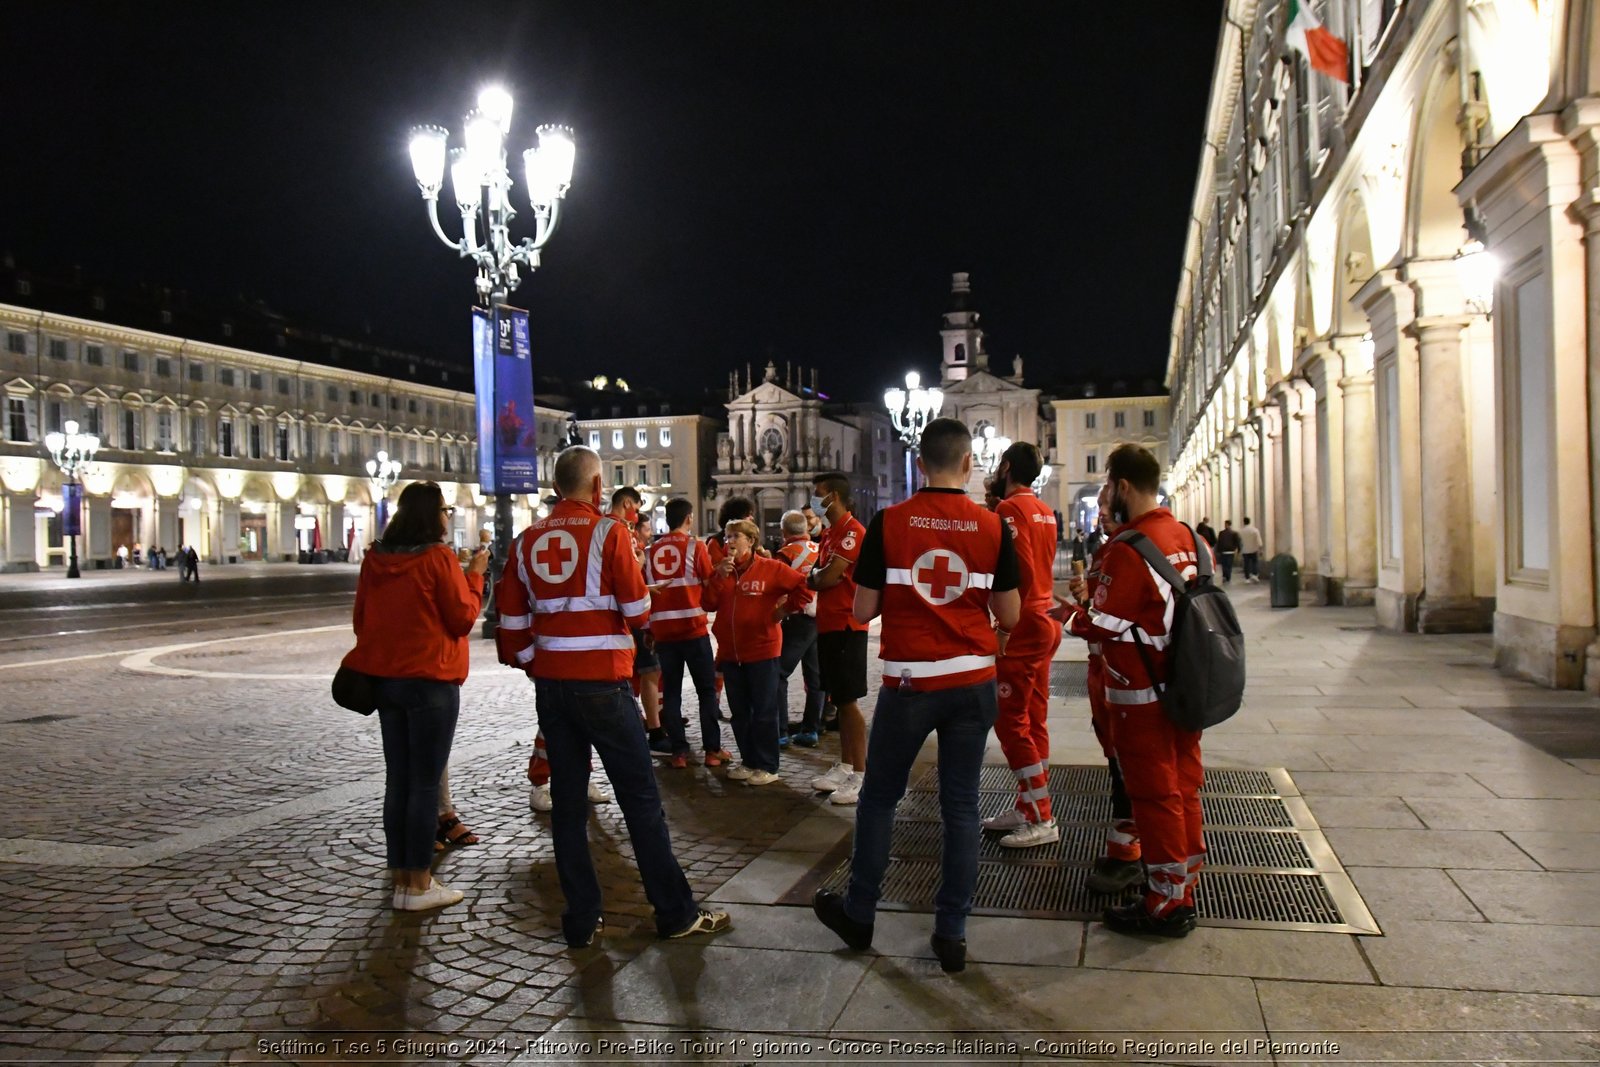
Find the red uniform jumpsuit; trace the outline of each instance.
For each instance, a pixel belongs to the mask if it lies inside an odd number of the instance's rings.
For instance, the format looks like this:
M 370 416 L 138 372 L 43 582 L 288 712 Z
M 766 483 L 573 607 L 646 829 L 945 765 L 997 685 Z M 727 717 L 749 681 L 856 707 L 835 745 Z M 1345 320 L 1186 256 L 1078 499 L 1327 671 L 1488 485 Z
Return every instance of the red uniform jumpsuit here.
M 1102 644 L 1105 676 L 1105 702 L 1112 719 L 1114 744 L 1139 832 L 1149 878 L 1144 905 L 1158 917 L 1178 906 L 1193 906 L 1193 888 L 1204 857 L 1199 791 L 1203 775 L 1199 734 L 1175 727 L 1159 703 L 1155 685 L 1163 680 L 1174 606 L 1172 590 L 1154 574 L 1135 548 L 1112 540 L 1100 552 L 1100 582 L 1087 609 L 1075 609 L 1068 628 Z M 1163 507 L 1144 513 L 1121 529 L 1143 532 L 1185 578 L 1195 573 L 1195 543 L 1188 530 Z M 1135 641 L 1142 643 L 1158 677 L 1151 678 Z
M 1121 779 L 1115 744 L 1115 722 L 1105 701 L 1106 679 L 1102 644 L 1096 640 L 1087 640 L 1088 657 L 1086 682 L 1094 731 L 1113 775 L 1113 822 L 1107 832 L 1105 855 L 1117 861 L 1136 862 L 1142 858 L 1137 828 Z M 1104 549 L 1096 549 L 1085 577 L 1087 602 L 1091 604 L 1104 581 L 1100 568 Z M 1068 627 L 1073 636 L 1089 639 L 1090 622 L 1086 612 L 1072 612 L 1067 615 Z
M 1055 514 L 1026 486 L 1011 491 L 995 510 L 1009 528 L 1018 563 L 1022 612 L 996 665 L 999 715 L 994 728 L 1002 750 L 1018 782 L 1017 809 L 1031 822 L 1043 822 L 1053 818 L 1048 788 L 1049 745 L 1048 716 L 1050 662 L 1061 640 L 1062 626 L 1048 614 L 1053 606 L 1053 567 L 1057 543 Z

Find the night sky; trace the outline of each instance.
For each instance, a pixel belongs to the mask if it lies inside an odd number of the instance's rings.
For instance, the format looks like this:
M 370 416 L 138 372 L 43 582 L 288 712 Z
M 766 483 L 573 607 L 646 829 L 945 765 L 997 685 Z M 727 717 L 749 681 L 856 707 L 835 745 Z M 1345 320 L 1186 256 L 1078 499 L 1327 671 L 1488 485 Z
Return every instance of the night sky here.
M 500 80 L 516 95 L 515 156 L 544 121 L 575 126 L 579 156 L 562 223 L 539 270 L 512 298 L 533 312 L 536 355 L 558 372 L 605 373 L 663 387 L 725 384 L 729 368 L 773 358 L 819 367 L 825 392 L 869 399 L 911 367 L 934 373 L 951 271 L 969 270 L 992 355 L 1024 354 L 1031 385 L 1096 374 L 1161 373 L 1221 11 L 1220 0 L 1118 6 L 1052 2 L 873 4 L 762 2 L 99 4 L 14 0 L 0 6 L 6 70 L 0 82 L 0 246 L 39 273 L 81 265 L 87 277 L 178 286 L 203 299 L 259 298 L 302 323 L 356 332 L 467 361 L 473 271 L 432 236 L 405 151 L 409 126 L 427 121 L 450 127 L 454 145 L 481 83 Z M 442 205 L 447 233 L 460 225 L 446 185 Z M 531 232 L 525 211 L 512 236 Z

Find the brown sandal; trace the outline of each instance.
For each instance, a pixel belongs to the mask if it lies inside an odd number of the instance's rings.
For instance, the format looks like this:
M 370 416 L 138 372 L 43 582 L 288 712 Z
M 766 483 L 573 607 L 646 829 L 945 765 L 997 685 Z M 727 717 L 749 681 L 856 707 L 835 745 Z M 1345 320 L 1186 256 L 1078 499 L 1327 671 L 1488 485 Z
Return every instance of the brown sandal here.
M 445 816 L 441 816 L 436 838 L 438 844 L 452 848 L 465 847 L 479 843 L 479 837 L 463 823 L 458 816 L 453 813 Z

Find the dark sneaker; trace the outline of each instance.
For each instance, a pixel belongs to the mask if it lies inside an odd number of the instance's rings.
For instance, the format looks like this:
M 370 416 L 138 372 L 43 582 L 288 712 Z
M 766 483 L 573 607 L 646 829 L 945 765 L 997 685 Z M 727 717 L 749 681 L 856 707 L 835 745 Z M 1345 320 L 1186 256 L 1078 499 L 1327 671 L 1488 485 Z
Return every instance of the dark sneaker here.
M 1163 916 L 1156 916 L 1147 911 L 1142 900 L 1117 907 L 1109 908 L 1104 911 L 1103 920 L 1106 926 L 1116 932 L 1127 934 L 1145 934 L 1171 938 L 1183 938 L 1196 927 L 1196 912 L 1193 907 L 1181 906 L 1175 908 Z
M 791 736 L 794 745 L 807 748 L 817 748 L 819 743 L 819 738 L 817 734 L 813 732 L 799 732 Z
M 578 949 L 591 946 L 597 937 L 604 929 L 604 918 L 597 919 L 595 925 L 586 932 L 580 932 L 568 926 L 565 920 L 563 920 L 563 930 L 568 948 Z
M 1144 877 L 1143 864 L 1139 861 L 1125 861 L 1102 855 L 1095 860 L 1085 884 L 1091 891 L 1109 895 L 1119 895 L 1127 889 L 1140 883 Z
M 731 928 L 731 918 L 728 912 L 701 908 L 694 921 L 680 931 L 668 935 L 664 935 L 665 939 L 680 939 L 699 934 L 712 934 L 721 932 Z
M 658 737 L 651 737 L 649 741 L 649 748 L 652 753 L 660 755 L 669 755 L 673 754 L 673 744 L 669 737 L 664 733 Z
M 844 899 L 840 894 L 827 890 L 819 890 L 814 897 L 813 910 L 820 921 L 834 932 L 852 949 L 859 951 L 870 949 L 874 931 L 873 924 L 859 922 L 849 917 L 844 910 Z
M 946 938 L 936 934 L 931 937 L 930 943 L 943 971 L 950 974 L 963 971 L 966 965 L 966 956 L 967 944 L 965 939 Z
M 791 739 L 788 734 L 780 734 L 778 738 L 777 743 L 780 748 L 785 748 L 789 746 Z

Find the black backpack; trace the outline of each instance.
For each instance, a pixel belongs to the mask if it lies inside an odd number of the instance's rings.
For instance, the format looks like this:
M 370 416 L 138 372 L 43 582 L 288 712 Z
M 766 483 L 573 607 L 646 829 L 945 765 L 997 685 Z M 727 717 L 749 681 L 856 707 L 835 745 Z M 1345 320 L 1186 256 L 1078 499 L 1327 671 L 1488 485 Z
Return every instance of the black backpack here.
M 1197 573 L 1192 582 L 1186 582 L 1161 551 L 1144 534 L 1132 529 L 1114 538 L 1133 547 L 1172 591 L 1174 599 L 1173 619 L 1167 649 L 1167 677 L 1164 683 L 1156 681 L 1152 660 L 1137 632 L 1133 639 L 1168 718 L 1180 728 L 1196 732 L 1223 722 L 1236 713 L 1242 702 L 1246 676 L 1244 639 L 1237 618 L 1226 593 L 1213 583 L 1213 566 L 1210 552 L 1203 549 L 1193 530 L 1184 524 L 1194 539 Z

